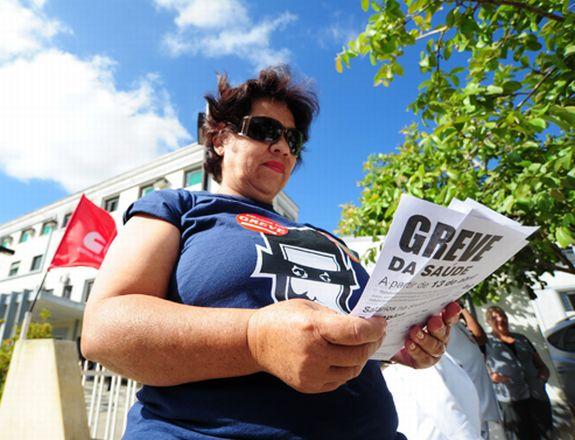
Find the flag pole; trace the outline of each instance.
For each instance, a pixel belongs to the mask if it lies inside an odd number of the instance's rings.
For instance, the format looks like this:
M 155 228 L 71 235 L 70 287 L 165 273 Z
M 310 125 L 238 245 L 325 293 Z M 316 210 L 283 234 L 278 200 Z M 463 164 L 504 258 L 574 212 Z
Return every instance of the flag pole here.
M 43 286 L 48 273 L 49 269 L 46 269 L 44 273 L 40 284 L 35 291 L 32 302 L 30 304 L 27 311 L 25 313 L 20 333 L 19 340 L 27 340 L 27 333 L 29 329 L 33 310 Z
M 50 270 L 50 265 L 44 272 L 41 281 L 39 285 L 34 292 L 33 299 L 25 313 L 24 318 L 22 324 L 19 340 L 26 340 L 28 331 L 31 323 L 31 319 L 33 310 L 41 292 L 49 270 Z M 54 231 L 54 229 L 52 229 L 48 238 L 46 249 L 44 254 L 43 265 L 45 265 L 47 260 L 49 249 Z

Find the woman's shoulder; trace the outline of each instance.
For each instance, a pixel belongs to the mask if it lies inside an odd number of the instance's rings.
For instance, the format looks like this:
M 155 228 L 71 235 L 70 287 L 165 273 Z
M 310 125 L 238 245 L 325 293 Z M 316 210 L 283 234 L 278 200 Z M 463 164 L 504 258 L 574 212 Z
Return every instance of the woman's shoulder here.
M 126 223 L 134 214 L 147 214 L 167 221 L 179 227 L 181 216 L 194 207 L 197 197 L 197 193 L 181 189 L 167 189 L 155 191 L 148 194 L 131 204 L 124 213 L 122 222 Z

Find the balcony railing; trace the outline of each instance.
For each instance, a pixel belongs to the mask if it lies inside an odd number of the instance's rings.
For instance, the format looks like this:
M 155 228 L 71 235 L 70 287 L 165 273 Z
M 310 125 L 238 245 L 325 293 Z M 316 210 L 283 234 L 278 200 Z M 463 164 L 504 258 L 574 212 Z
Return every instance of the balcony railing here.
M 119 375 L 95 363 L 86 360 L 81 364 L 82 376 L 82 384 L 84 391 L 91 438 L 101 440 L 112 440 L 121 439 L 126 427 L 127 415 L 136 398 L 136 392 L 140 386 L 137 382 Z

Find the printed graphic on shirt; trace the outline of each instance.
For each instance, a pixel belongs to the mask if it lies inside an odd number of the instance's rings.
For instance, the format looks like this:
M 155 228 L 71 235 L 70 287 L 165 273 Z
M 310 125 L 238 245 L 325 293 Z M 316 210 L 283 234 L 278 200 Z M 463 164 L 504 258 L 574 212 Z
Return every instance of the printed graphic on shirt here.
M 237 222 L 246 229 L 256 232 L 260 232 L 267 235 L 273 235 L 280 236 L 288 233 L 288 229 L 276 222 L 266 217 L 255 214 L 246 213 L 248 214 L 238 214 L 236 217 Z
M 332 239 L 328 239 L 325 235 L 311 228 L 287 228 L 288 233 L 284 235 L 272 235 L 260 234 L 265 244 L 264 246 L 256 245 L 257 251 L 257 264 L 252 276 L 272 279 L 271 295 L 274 302 L 290 299 L 300 298 L 315 301 L 325 306 L 338 311 L 349 313 L 350 309 L 349 301 L 352 294 L 359 286 L 354 268 L 349 257 Z

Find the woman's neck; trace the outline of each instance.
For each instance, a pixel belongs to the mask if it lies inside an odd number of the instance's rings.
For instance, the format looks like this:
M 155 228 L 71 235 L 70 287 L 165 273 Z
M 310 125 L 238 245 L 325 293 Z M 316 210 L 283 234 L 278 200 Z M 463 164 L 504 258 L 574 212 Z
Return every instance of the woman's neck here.
M 511 335 L 509 331 L 507 330 L 504 332 L 493 330 L 493 334 L 500 340 L 507 343 L 511 343 L 515 342 L 515 338 Z

